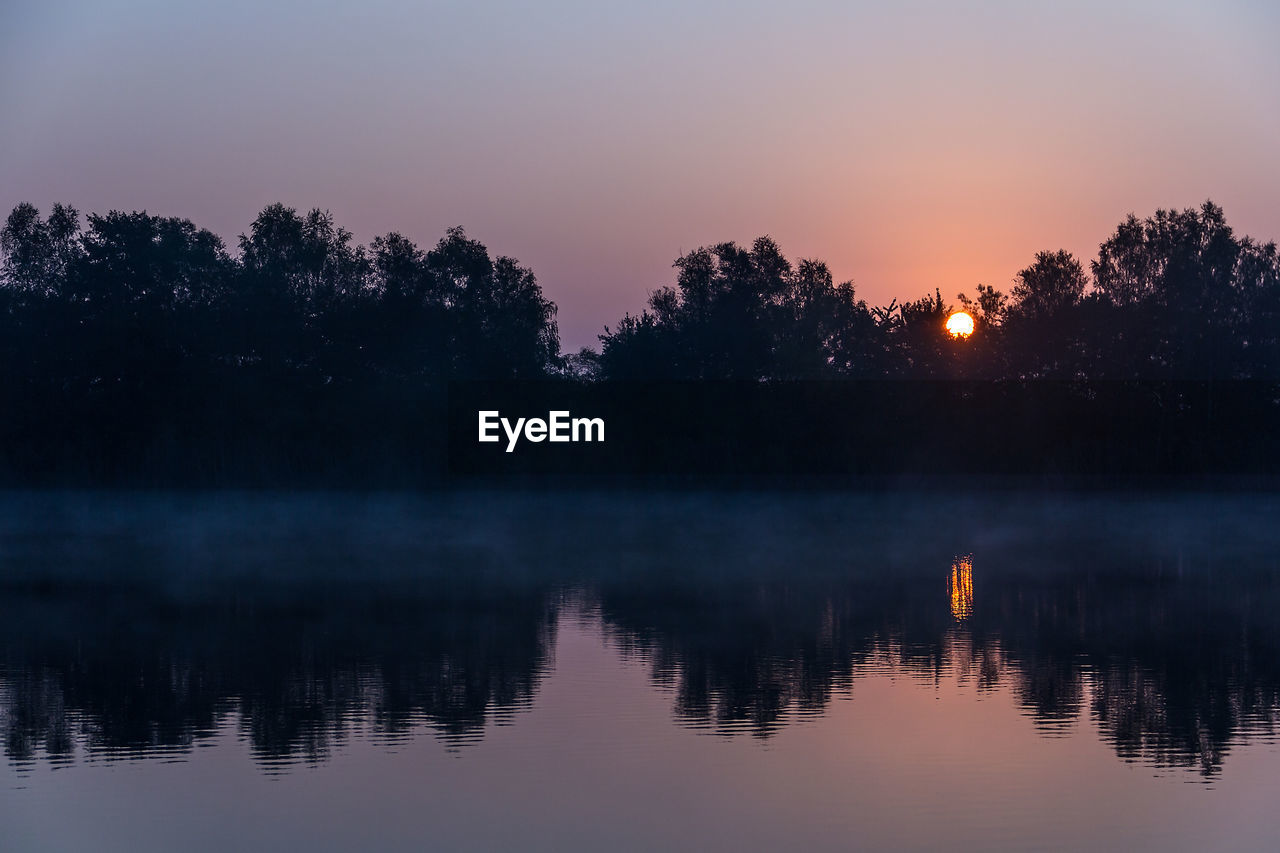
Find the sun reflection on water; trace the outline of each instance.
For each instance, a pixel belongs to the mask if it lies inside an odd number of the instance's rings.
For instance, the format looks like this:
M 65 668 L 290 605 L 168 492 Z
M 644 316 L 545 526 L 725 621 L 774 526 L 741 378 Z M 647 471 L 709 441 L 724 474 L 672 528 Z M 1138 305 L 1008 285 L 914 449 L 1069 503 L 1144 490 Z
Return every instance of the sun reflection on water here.
M 958 622 L 972 616 L 974 600 L 973 595 L 972 555 L 968 554 L 955 557 L 952 562 L 950 574 L 948 580 L 948 590 L 952 615 Z

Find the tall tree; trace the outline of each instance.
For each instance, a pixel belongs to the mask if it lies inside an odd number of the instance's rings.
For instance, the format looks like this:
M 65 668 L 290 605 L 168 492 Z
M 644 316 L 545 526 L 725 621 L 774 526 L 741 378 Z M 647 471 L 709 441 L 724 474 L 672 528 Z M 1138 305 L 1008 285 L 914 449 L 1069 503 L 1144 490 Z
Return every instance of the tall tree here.
M 86 348 L 81 363 L 108 381 L 139 381 L 197 355 L 207 354 L 213 345 L 206 314 L 226 297 L 234 268 L 220 238 L 184 219 L 114 211 L 104 215 L 90 214 L 82 240 L 83 249 L 71 267 L 67 288 L 71 309 L 78 322 L 80 344 Z
M 31 203 L 19 203 L 8 216 L 0 233 L 0 282 L 13 292 L 26 295 L 51 296 L 62 292 L 68 270 L 81 253 L 79 215 L 75 208 L 56 203 L 47 219 L 41 219 L 39 210 Z
M 450 351 L 453 357 L 452 373 L 457 376 L 481 378 L 523 378 L 544 376 L 555 366 L 560 352 L 555 303 L 546 299 L 532 272 L 511 258 L 501 256 L 494 262 L 483 244 L 468 237 L 462 227 L 451 228 L 433 250 L 427 253 L 426 263 L 433 286 L 432 297 L 445 307 L 450 317 Z
M 240 310 L 246 355 L 274 369 L 308 369 L 319 381 L 328 381 L 356 356 L 348 313 L 366 294 L 368 263 L 363 248 L 353 245 L 351 232 L 336 225 L 330 212 L 313 209 L 305 215 L 281 204 L 272 204 L 258 215 L 247 234 L 240 237 L 243 284 L 240 290 Z
M 1084 344 L 1082 302 L 1090 283 L 1081 262 L 1066 250 L 1038 252 L 1033 264 L 1018 272 L 1009 304 L 1004 314 L 1006 320 L 1002 329 L 1005 361 L 1014 375 L 1021 378 L 1072 378 L 1080 372 Z
M 1190 378 L 1229 374 L 1239 339 L 1239 308 L 1246 285 L 1240 278 L 1242 245 L 1226 222 L 1221 207 L 1206 201 L 1199 209 L 1161 210 L 1141 222 L 1131 214 L 1100 248 L 1098 259 L 1092 265 L 1096 287 L 1104 298 L 1128 316 L 1140 311 L 1143 320 L 1118 323 L 1118 360 L 1129 365 L 1133 372 Z
M 675 260 L 676 286 L 660 288 L 651 295 L 647 309 L 638 316 L 627 315 L 616 328 L 602 334 L 601 366 L 605 376 L 701 379 L 809 378 L 863 372 L 876 355 L 867 343 L 875 324 L 864 302 L 857 300 L 851 282 L 835 285 L 828 267 L 820 261 L 803 260 L 793 266 L 770 237 L 760 237 L 747 249 L 730 242 L 697 249 Z
M 1011 314 L 1031 318 L 1050 318 L 1079 304 L 1089 284 L 1089 280 L 1080 261 L 1067 251 L 1059 250 L 1055 252 L 1044 251 L 1038 252 L 1032 265 L 1017 272 L 1016 282 L 1011 294 L 1012 301 L 1008 309 Z

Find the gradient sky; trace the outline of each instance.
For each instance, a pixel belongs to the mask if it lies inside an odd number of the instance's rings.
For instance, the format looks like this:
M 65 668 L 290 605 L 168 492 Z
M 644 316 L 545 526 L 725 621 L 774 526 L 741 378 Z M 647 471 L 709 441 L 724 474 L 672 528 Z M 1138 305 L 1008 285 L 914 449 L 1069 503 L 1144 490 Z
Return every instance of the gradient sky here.
M 402 0 L 183 3 L 172 0 L 0 0 L 0 204 L 69 202 L 84 210 L 133 209 L 189 217 L 234 243 L 260 209 L 273 201 L 327 208 L 362 241 L 394 229 L 429 247 L 452 224 L 531 267 L 557 304 L 565 349 L 593 343 L 598 332 L 672 278 L 671 260 L 696 246 L 771 234 L 790 257 L 821 257 L 873 304 L 940 290 L 948 299 L 982 281 L 1004 289 L 1038 249 L 1068 248 L 1087 260 L 1124 215 L 1217 200 L 1238 232 L 1280 238 L 1280 9 L 1272 2 L 1089 0 L 1051 9 L 1023 2 L 690 2 L 413 2 Z

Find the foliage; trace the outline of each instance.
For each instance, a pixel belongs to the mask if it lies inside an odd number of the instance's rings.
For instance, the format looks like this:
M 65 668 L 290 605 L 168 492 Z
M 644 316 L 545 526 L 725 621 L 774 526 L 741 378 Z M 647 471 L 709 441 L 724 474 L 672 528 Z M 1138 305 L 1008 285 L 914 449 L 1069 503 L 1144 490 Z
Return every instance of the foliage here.
M 511 378 L 545 376 L 560 364 L 554 304 L 545 299 L 533 273 L 510 258 L 491 259 L 486 248 L 455 227 L 428 253 L 397 233 L 378 237 L 365 249 L 324 210 L 301 213 L 278 203 L 263 210 L 239 241 L 239 257 L 230 257 L 219 237 L 186 220 L 115 211 L 90 217 L 82 229 L 75 209 L 58 205 L 45 220 L 33 205 L 21 204 L 10 214 L 0 235 L 0 288 L 7 366 L 37 382 L 93 387 L 152 384 L 160 374 L 225 370 L 292 377 L 301 384 L 321 385 L 379 376 L 438 382 L 457 377 Z
M 874 322 L 864 302 L 857 299 L 851 282 L 836 285 L 825 263 L 805 259 L 794 265 L 785 258 L 772 238 L 760 237 L 748 249 L 731 242 L 693 251 L 676 260 L 677 286 L 661 288 L 650 296 L 648 308 L 638 316 L 626 315 L 614 330 L 601 334 L 601 364 L 604 376 L 616 378 L 737 379 L 756 380 L 830 377 L 866 369 Z

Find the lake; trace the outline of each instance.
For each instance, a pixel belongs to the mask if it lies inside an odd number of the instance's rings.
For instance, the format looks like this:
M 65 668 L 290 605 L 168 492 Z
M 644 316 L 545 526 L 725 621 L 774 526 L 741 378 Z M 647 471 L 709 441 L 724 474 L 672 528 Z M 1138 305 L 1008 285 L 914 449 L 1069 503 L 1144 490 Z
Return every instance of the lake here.
M 412 850 L 1275 849 L 1280 833 L 1280 524 L 1280 498 L 1262 493 L 647 491 L 474 491 L 432 494 L 19 492 L 0 495 L 0 821 L 3 850 Z

